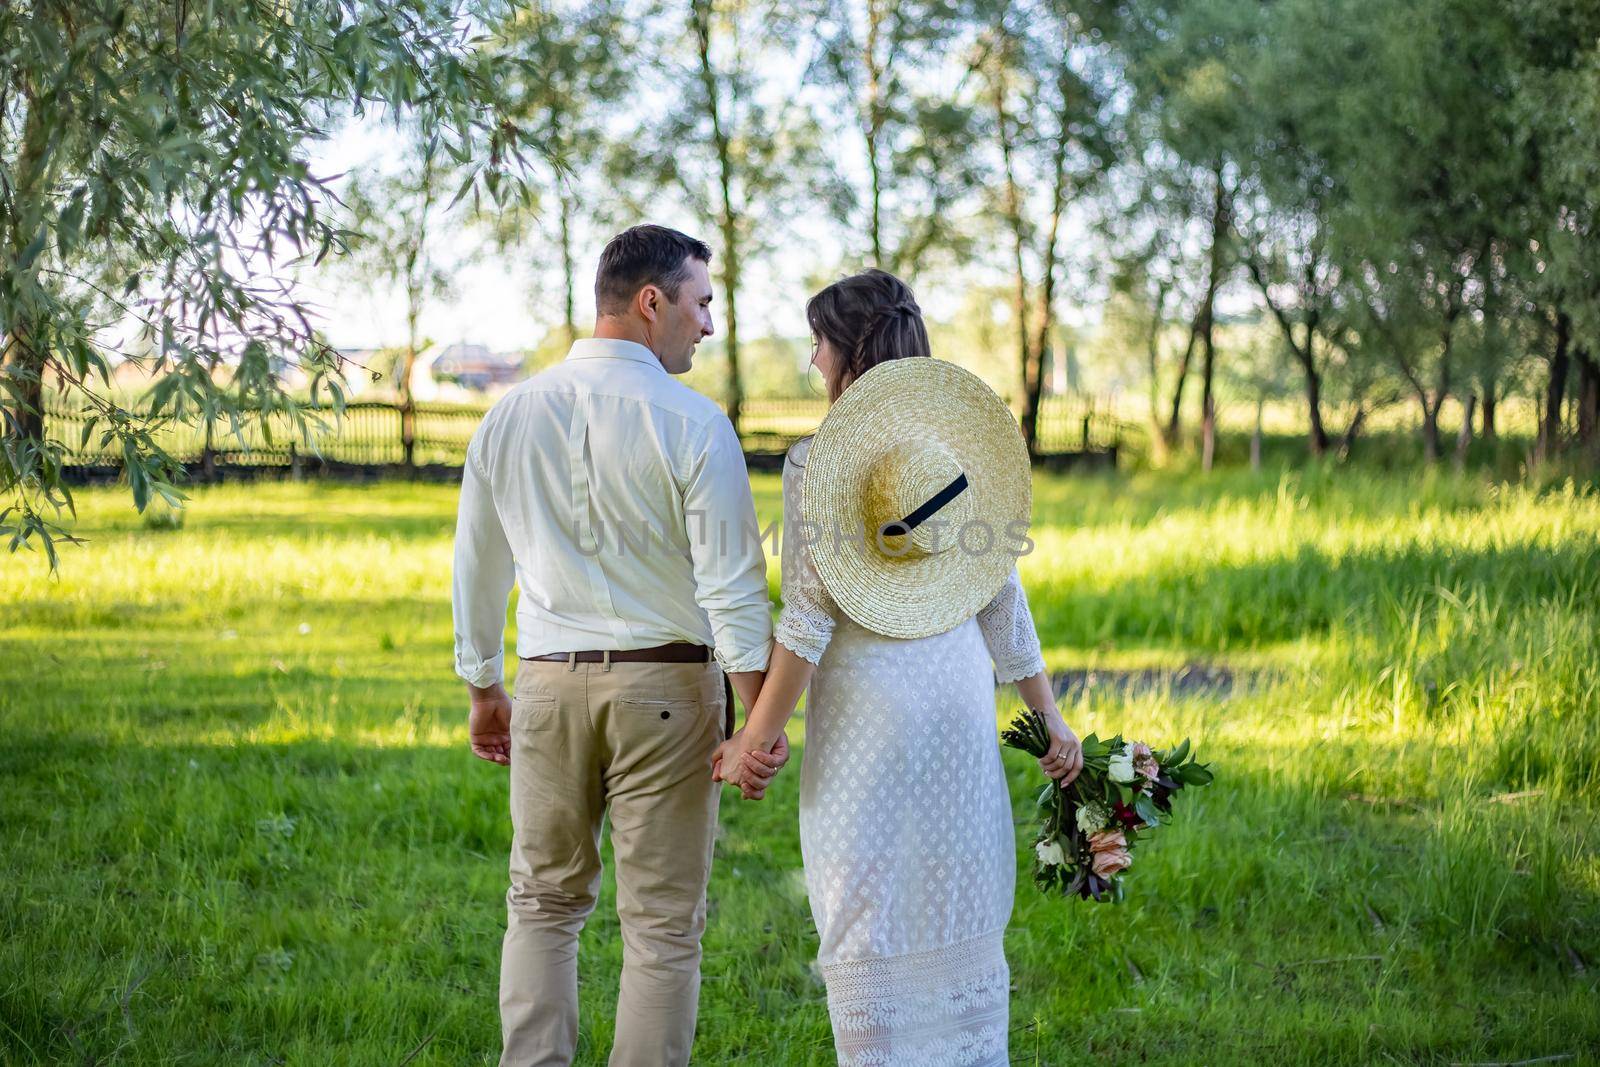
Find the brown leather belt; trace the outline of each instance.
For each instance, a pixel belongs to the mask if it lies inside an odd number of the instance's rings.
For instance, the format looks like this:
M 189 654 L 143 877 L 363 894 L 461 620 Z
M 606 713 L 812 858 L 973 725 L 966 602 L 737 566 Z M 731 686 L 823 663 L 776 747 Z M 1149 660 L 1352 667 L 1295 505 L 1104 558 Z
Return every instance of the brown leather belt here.
M 706 646 L 688 642 L 675 642 L 647 648 L 628 650 L 561 652 L 521 658 L 525 660 L 592 663 L 605 662 L 608 657 L 610 662 L 708 662 L 711 657 L 711 650 Z
M 706 646 L 688 642 L 674 642 L 643 649 L 557 653 L 521 658 L 532 661 L 581 662 L 589 663 L 612 662 L 708 662 L 711 658 L 711 650 Z M 730 679 L 724 671 L 725 708 L 724 713 L 724 738 L 731 737 L 735 727 L 734 694 Z

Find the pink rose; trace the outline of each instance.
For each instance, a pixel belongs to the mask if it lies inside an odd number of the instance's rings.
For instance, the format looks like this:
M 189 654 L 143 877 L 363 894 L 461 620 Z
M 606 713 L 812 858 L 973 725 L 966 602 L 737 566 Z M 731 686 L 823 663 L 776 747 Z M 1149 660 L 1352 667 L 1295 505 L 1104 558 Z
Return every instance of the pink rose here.
M 1132 865 L 1125 836 L 1121 830 L 1104 830 L 1089 836 L 1089 843 L 1092 856 L 1092 873 L 1103 878 L 1108 878 Z
M 1147 744 L 1140 742 L 1132 746 L 1134 771 L 1150 781 L 1154 781 L 1159 773 L 1159 765 L 1150 748 Z

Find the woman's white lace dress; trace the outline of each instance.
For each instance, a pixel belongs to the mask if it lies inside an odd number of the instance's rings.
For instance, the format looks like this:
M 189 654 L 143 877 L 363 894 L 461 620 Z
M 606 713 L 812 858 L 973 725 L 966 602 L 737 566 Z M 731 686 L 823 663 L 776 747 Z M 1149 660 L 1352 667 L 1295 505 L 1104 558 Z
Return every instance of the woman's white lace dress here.
M 810 441 L 796 445 L 784 467 L 783 609 L 774 635 L 784 646 L 817 666 L 808 692 L 799 823 L 807 889 L 820 940 L 819 954 L 839 1062 L 849 1066 L 982 1067 L 1007 1064 L 1009 973 L 1002 946 L 1015 892 L 1015 838 L 997 739 L 994 682 L 1024 678 L 1044 669 L 1037 638 L 1017 572 L 978 615 L 939 635 L 910 640 L 883 637 L 854 624 L 827 597 L 799 535 L 802 472 Z

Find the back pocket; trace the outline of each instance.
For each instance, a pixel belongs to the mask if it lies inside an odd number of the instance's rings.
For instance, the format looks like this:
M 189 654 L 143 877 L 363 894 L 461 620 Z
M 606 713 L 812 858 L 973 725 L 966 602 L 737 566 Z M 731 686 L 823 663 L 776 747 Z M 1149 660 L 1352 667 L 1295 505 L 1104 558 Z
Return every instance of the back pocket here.
M 514 693 L 512 699 L 511 728 L 514 732 L 537 732 L 551 729 L 555 726 L 559 705 L 557 699 L 553 696 L 541 693 L 531 693 L 526 695 Z
M 624 714 L 649 716 L 668 721 L 694 715 L 700 706 L 698 702 L 690 699 L 657 699 L 624 697 L 619 699 L 618 703 Z

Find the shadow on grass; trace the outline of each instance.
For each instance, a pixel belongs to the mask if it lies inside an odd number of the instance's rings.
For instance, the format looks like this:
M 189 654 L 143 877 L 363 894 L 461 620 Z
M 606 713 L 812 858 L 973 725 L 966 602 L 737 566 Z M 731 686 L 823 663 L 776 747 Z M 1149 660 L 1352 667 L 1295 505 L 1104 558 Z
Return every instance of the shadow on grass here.
M 396 1063 L 427 1038 L 419 1063 L 481 1062 L 499 1041 L 495 1005 L 510 832 L 505 771 L 472 758 L 464 746 L 377 748 L 341 741 L 221 745 L 104 743 L 44 730 L 13 737 L 0 753 L 0 775 L 11 786 L 0 803 L 5 891 L 0 897 L 0 1011 L 9 1047 L 31 1050 L 30 1062 L 169 1061 Z M 816 948 L 796 954 L 809 914 L 788 873 L 800 865 L 793 820 L 798 774 L 781 780 L 765 805 L 741 805 L 727 796 L 706 948 L 701 1027 L 709 1062 L 727 1062 L 774 1018 L 791 1020 L 775 1037 L 776 1063 L 804 1062 L 792 1050 L 827 1046 L 826 1013 L 808 963 Z M 610 873 L 583 940 L 584 1032 L 578 1063 L 604 1063 L 622 956 Z
M 497 1041 L 494 1005 L 508 829 L 505 774 L 453 747 L 376 748 L 343 741 L 224 745 L 93 743 L 68 729 L 20 734 L 0 754 L 6 890 L 0 917 L 0 1017 L 37 1061 L 72 1059 L 397 1062 L 427 1039 L 415 1063 L 480 1062 Z M 1027 1063 L 1036 1040 L 1050 1052 L 1036 1062 L 1169 1060 L 1254 1063 L 1271 1054 L 1321 1062 L 1546 1056 L 1600 1043 L 1592 976 L 1575 975 L 1573 960 L 1596 960 L 1600 908 L 1581 861 L 1598 844 L 1591 824 L 1563 822 L 1547 809 L 1397 796 L 1380 803 L 1345 796 L 1340 768 L 1361 763 L 1362 745 L 1322 752 L 1315 772 L 1270 773 L 1251 752 L 1215 752 L 1217 784 L 1181 797 L 1178 822 L 1142 846 L 1123 907 L 1042 899 L 1027 880 L 1037 767 L 1015 752 L 1005 758 L 1019 837 L 1019 901 L 1009 934 L 1014 1062 Z M 810 965 L 817 947 L 798 880 L 798 760 L 761 805 L 725 798 L 712 890 L 697 1062 L 830 1063 L 825 1002 Z M 622 954 L 610 878 L 583 942 L 583 1041 L 578 1063 L 603 1063 Z M 882 828 L 886 838 L 941 845 L 920 825 Z
M 1264 683 L 1266 676 L 1263 672 L 1241 671 L 1224 666 L 1189 663 L 1179 668 L 1167 670 L 1155 669 L 1125 670 L 1103 668 L 1058 670 L 1051 676 L 1057 700 L 1077 701 L 1089 695 L 1123 698 L 1157 694 L 1175 699 L 1228 699 L 1236 690 L 1256 687 Z
M 1421 608 L 1427 616 L 1447 605 L 1442 589 L 1458 600 L 1477 596 L 1497 614 L 1513 615 L 1547 601 L 1579 604 L 1600 602 L 1600 542 L 1574 538 L 1557 546 L 1521 545 L 1470 551 L 1422 546 L 1354 552 L 1334 557 L 1307 545 L 1288 557 L 1145 574 L 1100 591 L 1056 583 L 1037 584 L 1028 591 L 1037 627 L 1044 643 L 1086 646 L 1102 643 L 1167 644 L 1195 650 L 1220 651 L 1324 634 L 1340 624 L 1367 630 L 1402 632 L 1409 620 L 1393 616 L 1391 608 Z
M 1562 820 L 1551 808 L 1432 798 L 1353 798 L 1337 786 L 1339 767 L 1360 764 L 1355 747 L 1324 763 L 1328 771 L 1294 780 L 1222 753 L 1213 786 L 1177 799 L 1177 820 L 1141 845 L 1127 881 L 1128 901 L 1119 907 L 1042 897 L 1031 884 L 1030 844 L 1037 824 L 1031 799 L 1041 775 L 1023 756 L 1007 753 L 1020 845 L 1019 898 L 1008 941 L 1014 987 L 1027 992 L 1013 1000 L 1013 1062 L 1024 1063 L 1037 1040 L 1049 1064 L 1064 1050 L 1113 1062 L 1259 1063 L 1278 1056 L 1309 1063 L 1504 1061 L 1593 1050 L 1600 1041 L 1600 1019 L 1591 1010 L 1597 980 L 1587 964 L 1600 949 L 1600 897 L 1584 868 L 1600 839 L 1585 820 Z

